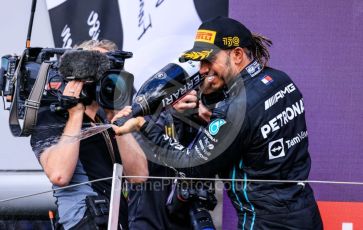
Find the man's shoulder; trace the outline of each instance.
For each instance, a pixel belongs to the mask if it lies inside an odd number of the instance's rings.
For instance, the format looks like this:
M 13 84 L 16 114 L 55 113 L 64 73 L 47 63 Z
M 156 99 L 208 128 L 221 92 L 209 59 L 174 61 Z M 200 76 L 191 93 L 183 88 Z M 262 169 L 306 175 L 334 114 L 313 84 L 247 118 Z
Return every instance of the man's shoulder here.
M 53 112 L 48 108 L 40 108 L 37 115 L 37 121 L 35 126 L 33 127 L 30 142 L 34 152 L 39 153 L 45 148 L 57 142 L 57 138 L 61 135 L 66 123 L 67 119 L 63 115 Z
M 261 86 L 262 85 L 269 86 L 273 88 L 278 88 L 279 86 L 280 85 L 285 83 L 292 82 L 291 78 L 289 76 L 286 72 L 270 67 L 265 67 L 262 72 L 258 75 L 256 81 L 260 81 Z
M 246 84 L 246 88 L 247 106 L 251 109 L 256 107 L 267 99 L 274 95 L 275 93 L 288 87 L 292 88 L 293 87 L 297 88 L 291 79 L 285 72 L 269 67 L 265 67 L 263 70 L 248 83 Z

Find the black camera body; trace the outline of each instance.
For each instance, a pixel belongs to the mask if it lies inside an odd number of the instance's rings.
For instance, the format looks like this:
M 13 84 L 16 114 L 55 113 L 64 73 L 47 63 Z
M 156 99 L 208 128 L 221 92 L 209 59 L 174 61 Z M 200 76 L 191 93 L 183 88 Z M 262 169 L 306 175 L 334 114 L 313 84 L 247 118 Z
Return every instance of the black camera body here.
M 26 48 L 22 56 L 8 55 L 1 57 L 0 82 L 1 95 L 10 103 L 10 108 L 4 108 L 10 110 L 10 116 L 9 123 L 11 127 L 18 123 L 14 120 L 23 119 L 26 114 L 26 108 L 30 108 L 50 107 L 51 111 L 62 112 L 66 112 L 71 107 L 80 102 L 86 105 L 93 101 L 97 101 L 101 107 L 114 110 L 118 110 L 131 103 L 133 88 L 133 82 L 134 78 L 132 74 L 124 70 L 125 59 L 132 57 L 132 53 L 118 50 L 102 54 L 98 51 L 55 48 Z M 63 96 L 63 91 L 68 81 L 73 80 L 81 80 L 85 82 L 79 99 L 71 97 Z M 41 93 L 39 101 L 30 100 L 31 92 L 40 90 Z M 45 80 L 45 84 L 36 84 L 41 74 Z M 40 70 L 45 62 L 48 66 L 46 72 Z M 21 135 L 17 130 L 15 135 L 12 131 L 15 136 Z M 13 112 L 13 107 L 17 108 Z M 28 131 L 25 135 L 30 135 Z
M 11 96 L 13 92 L 13 88 L 14 82 L 13 83 L 14 76 L 19 59 L 19 57 L 15 55 L 6 55 L 2 57 L 1 58 L 0 79 L 0 84 L 3 97 L 4 96 Z
M 84 82 L 84 85 L 79 99 L 72 98 L 61 95 L 62 89 L 52 89 L 57 91 L 58 99 L 59 103 L 52 103 L 51 108 L 56 111 L 61 111 L 75 105 L 76 103 L 81 102 L 85 105 L 89 105 L 93 100 L 98 102 L 100 106 L 107 109 L 118 110 L 131 103 L 134 78 L 132 74 L 124 70 L 124 63 L 126 58 L 132 57 L 132 53 L 123 51 L 111 51 L 103 54 L 98 51 L 76 50 L 67 51 L 61 58 L 59 65 L 59 72 L 62 78 L 65 82 L 73 80 L 80 80 Z
M 0 90 L 2 91 L 1 96 L 6 97 L 6 101 L 12 103 L 16 100 L 18 107 L 18 112 L 19 118 L 24 118 L 24 104 L 30 93 L 37 78 L 37 77 L 41 63 L 46 62 L 52 63 L 47 74 L 49 79 L 50 79 L 57 75 L 57 60 L 54 60 L 54 56 L 63 54 L 67 49 L 53 48 L 29 48 L 23 51 L 22 56 L 12 55 L 6 55 L 1 58 L 2 63 L 0 73 Z M 42 102 L 55 101 L 56 98 L 45 90 L 42 98 Z M 15 96 L 14 95 L 16 87 L 18 92 Z M 53 60 L 49 60 L 52 58 L 53 56 Z
M 170 215 L 178 219 L 182 219 L 185 218 L 185 213 L 188 213 L 191 225 L 194 230 L 205 229 L 215 229 L 212 218 L 208 210 L 213 210 L 217 204 L 217 199 L 216 201 L 215 194 L 214 183 L 210 183 L 207 185 L 204 183 L 200 184 L 199 181 L 195 184 L 191 183 L 183 183 L 187 181 L 185 181 L 175 183 L 174 185 L 175 187 L 170 194 L 166 205 L 168 211 Z

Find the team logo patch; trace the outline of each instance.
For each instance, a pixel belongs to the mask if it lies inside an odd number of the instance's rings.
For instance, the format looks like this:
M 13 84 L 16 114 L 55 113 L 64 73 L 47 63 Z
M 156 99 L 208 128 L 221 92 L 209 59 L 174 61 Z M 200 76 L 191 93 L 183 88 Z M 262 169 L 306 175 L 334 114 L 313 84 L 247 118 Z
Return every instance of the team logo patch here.
M 216 31 L 206 30 L 198 30 L 196 35 L 195 40 L 197 42 L 204 42 L 214 44 L 216 33 Z
M 270 160 L 278 158 L 286 156 L 285 155 L 284 147 L 283 138 L 282 138 L 275 141 L 270 142 L 268 147 L 269 155 L 269 160 Z
M 224 125 L 225 123 L 226 125 L 226 121 L 222 119 L 218 119 L 214 121 L 209 125 L 209 133 L 212 135 L 216 135 L 219 131 L 220 127 Z
M 262 78 L 261 79 L 262 82 L 266 85 L 268 85 L 272 83 L 273 81 L 272 77 L 268 75 L 267 75 Z

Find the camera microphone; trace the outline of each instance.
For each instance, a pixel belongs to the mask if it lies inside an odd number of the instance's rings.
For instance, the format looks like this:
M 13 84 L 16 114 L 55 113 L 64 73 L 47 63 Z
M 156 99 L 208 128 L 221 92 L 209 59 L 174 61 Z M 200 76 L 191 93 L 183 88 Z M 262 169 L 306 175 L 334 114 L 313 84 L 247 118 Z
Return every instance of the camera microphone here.
M 59 69 L 60 74 L 64 77 L 64 79 L 68 81 L 73 80 L 79 80 L 90 81 L 95 82 L 99 80 L 103 75 L 110 67 L 110 63 L 108 57 L 104 54 L 98 51 L 82 50 L 71 50 L 63 54 L 60 60 Z

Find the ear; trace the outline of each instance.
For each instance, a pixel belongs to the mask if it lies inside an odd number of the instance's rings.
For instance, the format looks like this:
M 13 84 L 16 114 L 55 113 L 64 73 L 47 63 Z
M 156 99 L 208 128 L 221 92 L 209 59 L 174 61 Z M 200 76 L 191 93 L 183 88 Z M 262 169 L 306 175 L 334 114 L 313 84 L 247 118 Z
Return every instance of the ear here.
M 232 52 L 233 59 L 236 65 L 240 65 L 244 60 L 248 58 L 246 53 L 244 52 L 243 48 L 239 47 L 237 47 L 233 49 Z

